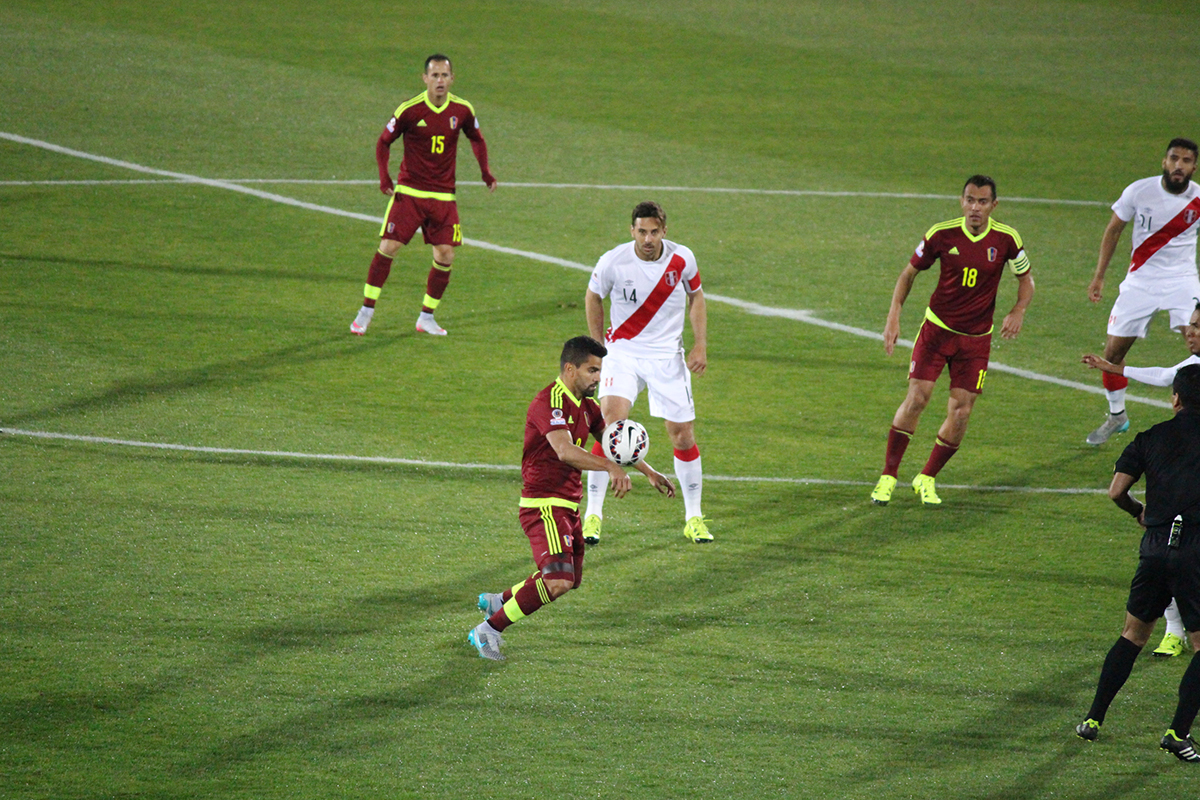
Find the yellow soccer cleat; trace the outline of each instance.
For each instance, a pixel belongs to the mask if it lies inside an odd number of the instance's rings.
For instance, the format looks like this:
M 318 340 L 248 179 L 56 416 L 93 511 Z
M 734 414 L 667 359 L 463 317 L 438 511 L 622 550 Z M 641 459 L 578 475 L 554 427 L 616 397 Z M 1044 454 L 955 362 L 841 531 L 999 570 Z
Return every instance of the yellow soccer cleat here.
M 890 500 L 897 481 L 895 477 L 887 475 L 881 475 L 870 497 L 873 504 L 884 506 L 888 504 Z
M 942 501 L 935 491 L 935 481 L 933 477 L 919 473 L 913 480 L 912 484 L 914 491 L 920 499 L 923 505 L 927 506 L 940 505 Z
M 1180 637 L 1170 633 L 1166 633 L 1157 649 L 1151 652 L 1154 657 L 1172 657 L 1180 655 L 1184 652 L 1184 640 Z
M 585 543 L 590 546 L 598 544 L 602 525 L 602 518 L 597 515 L 588 515 L 585 519 L 582 532 Z
M 694 516 L 687 520 L 684 530 L 684 535 L 695 544 L 705 544 L 713 541 L 713 536 L 709 531 L 703 516 Z

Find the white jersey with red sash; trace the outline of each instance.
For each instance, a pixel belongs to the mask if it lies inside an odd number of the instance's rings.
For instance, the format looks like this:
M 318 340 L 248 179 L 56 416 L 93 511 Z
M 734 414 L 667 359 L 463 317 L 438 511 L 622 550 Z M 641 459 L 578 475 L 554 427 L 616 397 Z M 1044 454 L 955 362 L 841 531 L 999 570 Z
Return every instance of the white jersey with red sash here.
M 588 288 L 597 295 L 610 298 L 610 326 L 605 336 L 605 344 L 611 351 L 642 358 L 662 358 L 675 356 L 681 351 L 687 296 L 701 289 L 701 280 L 694 254 L 688 247 L 664 239 L 662 255 L 655 262 L 639 259 L 632 241 L 619 245 L 603 255 L 592 272 Z
M 1200 185 L 1192 181 L 1182 194 L 1172 194 L 1163 188 L 1161 175 L 1136 181 L 1128 186 L 1112 208 L 1119 218 L 1132 225 L 1132 252 L 1127 280 L 1150 283 L 1183 278 L 1196 278 L 1197 231 L 1200 220 Z

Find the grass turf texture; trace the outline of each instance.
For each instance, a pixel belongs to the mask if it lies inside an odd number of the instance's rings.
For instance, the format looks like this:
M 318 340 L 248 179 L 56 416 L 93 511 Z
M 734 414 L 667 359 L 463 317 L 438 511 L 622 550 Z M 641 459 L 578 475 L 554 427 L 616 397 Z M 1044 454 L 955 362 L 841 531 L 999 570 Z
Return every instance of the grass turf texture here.
M 861 486 L 709 482 L 704 503 L 718 541 L 702 549 L 685 543 L 679 506 L 638 490 L 608 505 L 609 525 L 580 591 L 511 630 L 504 666 L 482 662 L 465 643 L 475 592 L 503 588 L 530 569 L 515 517 L 516 473 L 181 453 L 0 437 L 0 787 L 6 797 L 521 796 L 1156 797 L 1186 791 L 1184 771 L 1156 750 L 1185 660 L 1141 661 L 1094 747 L 1072 737 L 1118 624 L 1138 533 L 1103 497 L 943 489 L 944 508 L 926 513 L 903 484 L 886 510 L 866 504 L 891 415 L 903 392 L 905 353 L 886 360 L 877 342 L 711 304 L 711 372 L 695 383 L 707 473 L 859 481 Z M 626 213 L 647 192 L 517 188 L 505 181 L 954 193 L 971 171 L 994 173 L 1004 200 L 1016 196 L 1111 202 L 1126 182 L 1155 172 L 1166 140 L 1200 131 L 1186 78 L 1200 66 L 1195 32 L 1174 31 L 1169 4 L 779 4 L 658 3 L 652 15 L 631 3 L 457 4 L 432 15 L 426 6 L 366 3 L 314 12 L 298 4 L 74 4 L 7 2 L 0 11 L 0 130 L 166 170 L 223 178 L 374 178 L 371 144 L 393 106 L 416 91 L 421 58 L 436 49 L 456 57 L 459 93 L 478 105 L 502 190 L 461 189 L 466 236 L 587 264 L 627 235 Z M 367 338 L 347 334 L 372 248 L 374 226 L 198 185 L 1 186 L 0 426 L 221 447 L 516 464 L 525 404 L 554 374 L 558 344 L 582 329 L 583 272 L 465 247 L 441 314 L 448 340 L 411 334 L 429 253 L 420 245 L 401 254 Z M 708 291 L 878 330 L 899 268 L 927 225 L 957 214 L 954 200 L 755 196 L 662 191 L 674 237 L 697 250 Z M 1096 451 L 1081 444 L 1105 408 L 1098 396 L 993 372 L 962 451 L 942 475 L 948 485 L 1102 488 L 1123 438 Z M 1100 345 L 1117 271 L 1099 308 L 1082 299 L 1107 208 L 1003 202 L 996 215 L 1026 236 L 1039 288 L 1020 340 L 995 343 L 993 360 L 1073 380 L 1096 381 L 1074 362 Z M 0 181 L 147 177 L 0 140 Z M 384 203 L 374 186 L 269 185 L 266 190 L 357 213 L 380 214 Z M 1184 349 L 1161 325 L 1132 352 L 1134 364 L 1174 364 Z M 946 390 L 940 387 L 901 472 L 911 478 L 927 455 Z M 903 321 L 910 339 L 933 280 L 920 280 Z M 651 463 L 669 467 L 665 435 L 652 423 Z M 1138 428 L 1166 417 L 1164 409 L 1130 405 Z M 998 308 L 1011 306 L 1015 282 L 1006 279 Z

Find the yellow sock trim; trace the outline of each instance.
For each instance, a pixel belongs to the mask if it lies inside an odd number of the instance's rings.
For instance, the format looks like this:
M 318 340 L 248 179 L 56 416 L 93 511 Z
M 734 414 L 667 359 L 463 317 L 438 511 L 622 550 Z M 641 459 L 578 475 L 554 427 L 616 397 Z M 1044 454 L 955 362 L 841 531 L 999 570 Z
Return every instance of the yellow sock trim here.
M 518 621 L 526 616 L 521 610 L 514 596 L 504 604 L 503 609 L 511 623 Z
M 381 287 L 373 286 L 369 284 L 365 284 L 364 289 L 364 296 L 373 300 L 378 300 L 381 294 Z
M 427 294 L 425 294 L 423 301 L 423 306 L 431 309 L 432 310 L 437 308 L 441 301 L 440 299 L 434 298 Z

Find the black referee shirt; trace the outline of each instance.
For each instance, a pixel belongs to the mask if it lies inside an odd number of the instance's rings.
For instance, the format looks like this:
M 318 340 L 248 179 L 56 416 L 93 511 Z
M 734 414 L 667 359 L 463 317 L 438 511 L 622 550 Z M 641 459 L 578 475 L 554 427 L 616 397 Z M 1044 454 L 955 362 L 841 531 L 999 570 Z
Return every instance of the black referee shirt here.
M 1145 523 L 1147 527 L 1169 525 L 1178 514 L 1188 523 L 1200 523 L 1200 412 L 1184 408 L 1174 417 L 1138 434 L 1116 461 L 1115 471 L 1132 476 L 1136 480 L 1144 475 L 1146 479 Z

